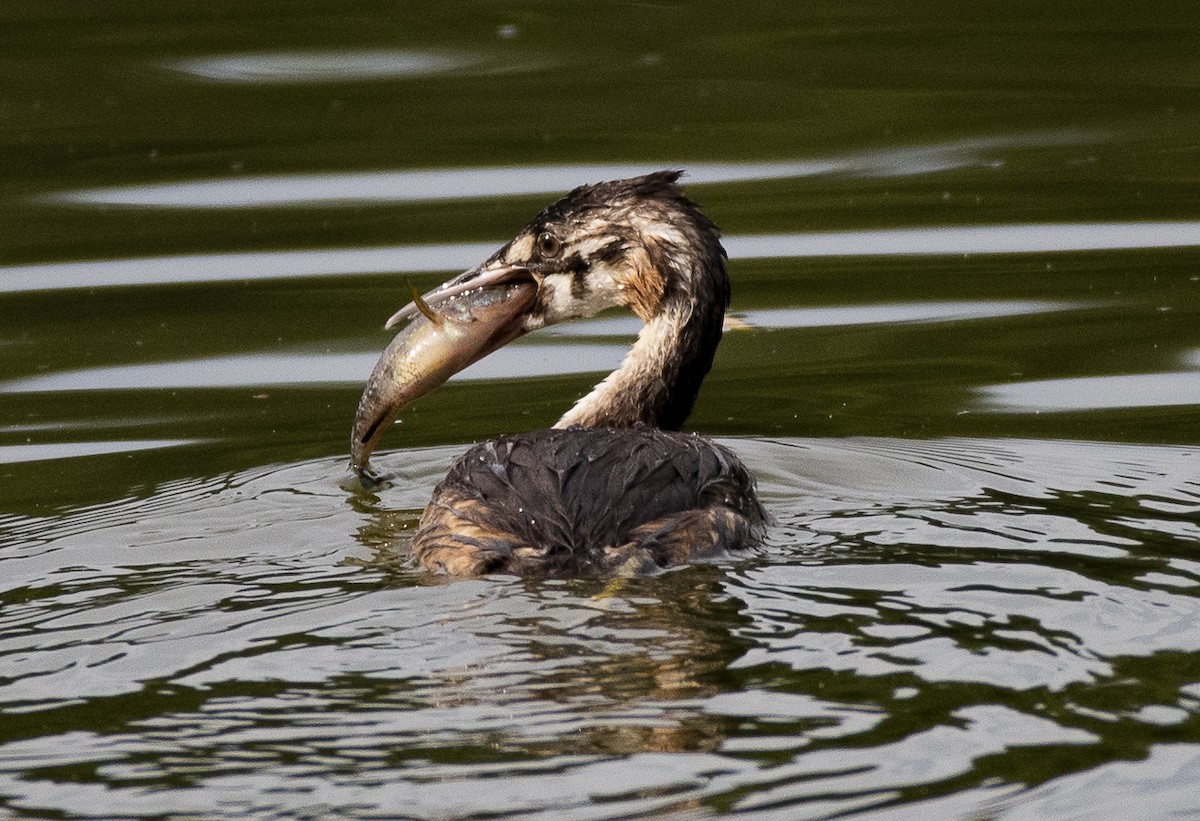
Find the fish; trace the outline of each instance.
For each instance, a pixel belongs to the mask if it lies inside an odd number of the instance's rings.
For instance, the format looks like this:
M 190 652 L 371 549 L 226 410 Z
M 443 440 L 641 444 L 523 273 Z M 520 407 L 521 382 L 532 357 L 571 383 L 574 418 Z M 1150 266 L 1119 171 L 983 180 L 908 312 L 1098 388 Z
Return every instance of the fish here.
M 412 304 L 389 319 L 387 328 L 405 319 L 409 320 L 381 354 L 368 380 L 359 403 L 352 432 L 350 467 L 366 485 L 378 480 L 369 467 L 370 458 L 387 428 L 402 408 L 441 385 L 452 375 L 513 340 L 524 332 L 520 320 L 531 306 L 538 292 L 538 283 L 529 277 L 466 289 L 458 288 L 452 291 L 432 292 L 428 302 L 414 288 Z

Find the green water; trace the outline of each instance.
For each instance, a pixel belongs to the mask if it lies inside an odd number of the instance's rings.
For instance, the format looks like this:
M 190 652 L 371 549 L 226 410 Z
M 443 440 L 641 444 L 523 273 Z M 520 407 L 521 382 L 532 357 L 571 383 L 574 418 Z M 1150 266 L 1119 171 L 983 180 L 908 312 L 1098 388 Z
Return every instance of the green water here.
M 33 2 L 0 9 L 0 646 L 0 814 L 32 817 L 779 818 L 931 818 L 1160 817 L 1200 813 L 1200 69 L 1200 11 L 1191 4 L 497 4 L 241 3 Z M 689 425 L 739 451 L 780 524 L 753 554 L 632 582 L 606 597 L 601 582 L 489 579 L 437 584 L 404 563 L 404 540 L 433 485 L 469 441 L 548 425 L 620 359 L 638 324 L 619 313 L 533 335 L 491 357 L 406 411 L 378 460 L 396 478 L 376 494 L 360 490 L 345 472 L 351 418 L 366 375 L 389 338 L 380 326 L 409 296 L 484 258 L 548 202 L 575 185 L 662 167 L 686 168 L 688 191 L 724 230 L 740 328 L 728 332 Z

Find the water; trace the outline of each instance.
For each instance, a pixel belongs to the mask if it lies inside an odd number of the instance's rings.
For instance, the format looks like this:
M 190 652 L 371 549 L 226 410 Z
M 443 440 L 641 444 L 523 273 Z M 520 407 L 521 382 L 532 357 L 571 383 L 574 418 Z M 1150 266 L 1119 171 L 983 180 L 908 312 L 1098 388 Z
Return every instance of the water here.
M 1200 13 L 1189 5 L 971 8 L 937 4 L 538 7 L 310 4 L 283 12 L 267 3 L 130 3 L 12 7 L 0 12 L 4 164 L 0 190 L 0 814 L 36 817 L 827 818 L 1191 817 L 1200 807 L 1200 225 L 1194 56 Z M 496 578 L 445 583 L 409 568 L 403 545 L 433 485 L 469 441 L 549 424 L 623 355 L 637 322 L 617 314 L 535 335 L 486 359 L 405 412 L 377 460 L 394 481 L 367 493 L 346 474 L 349 428 L 362 384 L 389 337 L 379 326 L 408 296 L 485 257 L 541 206 L 574 184 L 660 167 L 687 167 L 689 190 L 726 231 L 737 313 L 690 424 L 736 449 L 753 471 L 778 524 L 751 554 L 625 582 Z

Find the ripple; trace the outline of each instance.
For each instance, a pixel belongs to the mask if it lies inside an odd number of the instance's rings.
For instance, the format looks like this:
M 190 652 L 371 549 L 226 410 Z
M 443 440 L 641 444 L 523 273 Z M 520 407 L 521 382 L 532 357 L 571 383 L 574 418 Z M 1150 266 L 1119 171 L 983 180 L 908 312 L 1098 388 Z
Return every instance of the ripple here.
M 835 669 L 870 677 L 908 672 L 927 682 L 971 682 L 1013 690 L 1040 688 L 1054 691 L 1114 674 L 1108 659 L 1165 650 L 1200 652 L 1200 637 L 1187 627 L 1200 617 L 1200 600 L 1163 589 L 1140 591 L 1046 566 L 983 562 L 927 568 L 891 561 L 884 563 L 798 567 L 779 566 L 749 571 L 736 587 L 738 599 L 746 600 L 752 624 L 745 632 L 759 644 L 738 661 L 738 666 L 786 663 L 797 669 Z M 898 635 L 880 634 L 854 626 L 883 622 L 925 628 Z M 908 533 L 906 544 L 920 544 L 920 534 Z
M 52 262 L 0 267 L 0 292 L 12 293 L 80 288 L 257 280 L 382 273 L 429 273 L 467 269 L 490 255 L 503 241 L 292 251 L 203 254 L 105 260 Z M 1200 221 L 1115 223 L 955 226 L 722 237 L 730 259 L 789 259 L 868 256 L 957 256 L 965 254 L 1015 254 L 1190 247 L 1200 247 Z
M 48 195 L 42 200 L 60 204 L 179 208 L 234 208 L 376 203 L 417 203 L 553 194 L 574 188 L 582 182 L 632 177 L 669 167 L 671 163 L 624 163 L 542 166 L 517 166 L 467 169 L 425 169 L 384 171 L 315 173 L 296 175 L 240 176 L 236 178 L 69 191 Z M 810 176 L 845 168 L 845 164 L 826 160 L 760 163 L 690 164 L 687 179 L 694 184 L 735 182 Z
M 335 354 L 325 353 L 284 354 L 275 352 L 62 371 L 0 382 L 0 394 L 88 390 L 173 389 L 360 384 L 379 356 L 377 352 Z M 454 380 L 523 379 L 554 375 L 609 372 L 617 366 L 629 348 L 622 344 L 554 344 L 554 338 L 598 339 L 636 335 L 641 323 L 632 317 L 612 317 L 555 327 L 543 336 L 499 350 L 450 378 Z M 831 327 L 874 324 L 958 321 L 1024 315 L 1086 308 L 1088 304 L 1058 301 L 989 300 L 907 303 L 750 311 L 738 315 L 753 328 L 772 329 Z
M 256 54 L 248 53 L 189 58 L 167 63 L 166 68 L 204 80 L 228 83 L 251 84 L 296 84 L 380 80 L 427 76 L 461 70 L 479 65 L 486 60 L 481 56 L 460 52 L 396 49 L 372 49 L 368 50 L 275 52 Z
M 1062 301 L 1010 300 L 952 300 L 868 305 L 854 305 L 818 308 L 790 308 L 744 311 L 736 314 L 753 327 L 774 329 L 836 327 L 870 324 L 909 323 L 956 321 L 1008 317 L 1079 309 L 1090 307 L 1087 303 Z
M 911 323 L 974 320 L 1093 308 L 1099 303 L 1061 300 L 998 300 L 939 300 L 816 307 L 790 307 L 770 309 L 735 311 L 725 330 L 824 328 L 874 324 Z M 635 336 L 642 324 L 635 316 L 607 316 L 602 318 L 551 326 L 540 333 L 548 336 L 591 339 Z
M 44 195 L 43 201 L 63 204 L 181 208 L 238 208 L 272 206 L 302 206 L 375 202 L 425 202 L 550 194 L 566 191 L 584 182 L 624 178 L 679 166 L 678 160 L 656 162 L 544 165 L 267 175 L 67 191 Z M 994 165 L 996 152 L 1012 148 L 1078 144 L 1097 139 L 1099 135 L 1070 130 L 981 137 L 900 148 L 870 149 L 832 158 L 765 162 L 686 162 L 686 183 L 693 185 L 781 180 L 836 174 L 857 177 L 896 177 L 943 172 L 965 167 Z M 217 58 L 233 62 L 199 63 L 209 71 L 238 71 L 260 67 L 266 76 L 277 65 L 285 82 L 292 82 L 287 70 L 295 58 L 278 59 L 269 56 Z M 401 65 L 432 63 L 449 66 L 452 56 L 402 52 Z M 324 57 L 336 67 L 339 56 Z M 343 79 L 334 71 L 330 79 Z
M 1073 224 L 1069 223 L 985 225 L 833 232 L 821 234 L 780 234 L 729 238 L 725 243 L 731 257 L 743 259 L 774 258 L 988 254 L 1013 254 L 1188 247 L 1200 246 L 1200 221 L 1148 222 Z
M 100 287 L 285 279 L 337 275 L 381 273 L 426 273 L 465 269 L 490 255 L 498 247 L 498 243 L 454 243 L 318 250 L 199 254 L 139 258 L 47 263 L 0 267 L 0 291 L 10 293 Z
M 1121 817 L 1185 818 L 1197 813 L 1196 784 L 1200 782 L 1200 746 L 1194 743 L 1156 744 L 1148 751 L 1143 760 L 1106 762 L 1084 772 L 1057 779 L 1014 796 L 998 800 L 984 815 L 1007 821 L 1032 821 L 1049 818 L 1094 818 L 1111 817 L 1119 801 Z
M 852 438 L 829 440 L 734 440 L 729 443 L 753 466 L 763 493 L 785 500 L 803 495 L 805 514 L 812 516 L 841 511 L 848 505 L 860 515 L 894 516 L 904 511 L 924 511 L 929 503 L 1003 495 L 1010 500 L 994 504 L 995 513 L 1024 517 L 1066 494 L 1112 494 L 1114 477 L 1124 477 L 1121 494 L 1139 501 L 1132 509 L 1151 517 L 1195 512 L 1200 506 L 1196 476 L 1200 476 L 1200 448 L 1041 440 L 948 438 L 933 440 Z M 1075 518 L 1059 515 L 1056 520 L 1071 524 Z M 1119 547 L 1124 542 L 1110 536 L 1109 543 Z
M 77 458 L 171 448 L 203 443 L 202 439 L 166 439 L 164 440 L 137 440 L 49 443 L 13 445 L 0 445 L 0 464 L 8 464 Z
M 987 413 L 1048 413 L 1128 408 L 1145 408 L 1200 405 L 1200 371 L 1186 371 L 1090 377 L 1076 377 L 1002 384 L 977 388 L 978 399 L 975 410 Z
M 830 818 L 834 809 L 844 812 L 894 803 L 906 789 L 921 783 L 947 781 L 968 774 L 970 761 L 993 756 L 1013 747 L 1078 746 L 1095 741 L 1089 733 L 1057 726 L 1053 722 L 999 705 L 978 705 L 956 710 L 949 724 L 914 733 L 869 751 L 851 748 L 817 750 L 765 772 L 754 790 L 738 797 L 734 807 L 741 812 L 750 811 L 756 819 Z M 907 817 L 955 817 L 935 814 L 929 816 L 919 813 Z
M 1104 787 L 1063 765 L 1068 776 L 1027 791 L 1020 786 L 1030 754 L 1089 763 L 1113 745 L 1164 731 L 1193 736 L 1200 685 L 1182 653 L 1196 653 L 1200 600 L 1162 573 L 1193 574 L 1196 449 L 1039 441 L 854 439 L 733 441 L 790 527 L 826 537 L 818 553 L 787 538 L 751 556 L 604 587 L 600 582 L 487 578 L 442 585 L 406 570 L 381 571 L 366 545 L 402 542 L 430 488 L 461 446 L 400 451 L 381 456 L 398 475 L 376 494 L 341 488 L 342 459 L 315 460 L 157 487 L 151 495 L 27 521 L 40 543 L 8 543 L 0 592 L 0 705 L 14 729 L 0 747 L 0 787 L 14 806 L 80 813 L 119 803 L 125 815 L 311 813 L 319 791 L 323 816 L 404 805 L 415 815 L 512 813 L 540 819 L 574 815 L 596 795 L 594 818 L 686 815 L 716 807 L 779 820 L 861 810 L 1040 817 Z M 1112 775 L 1163 786 L 1170 807 L 1186 807 L 1194 790 L 1194 750 L 1178 757 L 1151 755 L 1159 776 L 1142 778 L 1143 762 L 1105 764 Z M 1102 812 L 1128 779 L 1093 802 Z M 63 786 L 64 778 L 82 768 L 92 777 Z
M 243 387 L 342 385 L 361 384 L 379 357 L 379 352 L 339 354 L 251 354 L 135 365 L 110 366 L 52 373 L 0 383 L 0 393 L 26 393 L 87 390 L 200 389 Z M 525 344 L 506 347 L 456 374 L 450 379 L 462 381 L 529 378 L 552 375 L 611 371 L 628 351 L 625 345 L 577 344 Z

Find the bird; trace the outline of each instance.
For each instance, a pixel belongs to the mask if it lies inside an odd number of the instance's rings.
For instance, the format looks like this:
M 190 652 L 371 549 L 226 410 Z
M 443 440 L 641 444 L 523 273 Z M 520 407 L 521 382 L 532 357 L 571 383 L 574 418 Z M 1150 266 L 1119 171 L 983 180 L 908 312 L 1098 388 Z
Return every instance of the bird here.
M 422 296 L 413 288 L 413 302 L 389 318 L 386 328 L 409 322 L 381 355 L 360 400 L 351 441 L 351 467 L 367 485 L 379 479 L 368 466 L 371 453 L 398 410 L 459 370 L 528 332 L 618 307 L 629 309 L 643 324 L 621 365 L 578 401 L 549 429 L 504 436 L 474 445 L 454 462 L 420 517 L 410 555 L 424 569 L 457 577 L 503 574 L 558 577 L 647 572 L 750 547 L 760 541 L 771 518 L 758 498 L 754 477 L 731 449 L 683 429 L 721 339 L 731 289 L 718 227 L 679 186 L 680 170 L 665 170 L 636 177 L 579 186 L 543 210 L 486 261 Z

